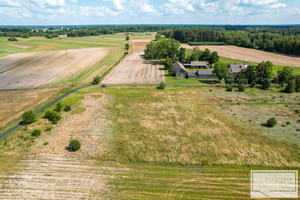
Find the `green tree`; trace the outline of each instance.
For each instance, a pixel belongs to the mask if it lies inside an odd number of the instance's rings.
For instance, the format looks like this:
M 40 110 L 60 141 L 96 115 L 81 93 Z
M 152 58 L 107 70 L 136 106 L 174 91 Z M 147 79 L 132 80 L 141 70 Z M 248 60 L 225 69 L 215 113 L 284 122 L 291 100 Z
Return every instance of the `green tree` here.
M 261 81 L 262 89 L 267 90 L 271 87 L 271 79 L 267 78 L 266 78 Z
M 179 51 L 178 56 L 179 62 L 184 63 L 186 62 L 186 49 L 181 47 Z
M 245 73 L 244 73 L 246 78 L 248 79 L 248 83 L 251 84 L 256 82 L 256 77 L 257 79 L 256 72 L 256 66 L 254 65 L 249 65 L 245 71 Z
M 93 85 L 97 85 L 100 81 L 100 77 L 98 75 L 94 77 L 92 83 Z
M 300 76 L 298 75 L 295 79 L 296 89 L 295 87 L 296 92 L 300 92 Z
M 199 59 L 199 54 L 198 56 L 197 52 L 193 52 L 191 56 L 190 57 L 190 61 L 198 61 Z
M 127 52 L 128 51 L 130 47 L 128 43 L 126 43 L 124 48 Z
M 170 58 L 165 58 L 167 59 L 162 59 L 162 62 L 166 69 L 174 68 L 173 67 L 173 60 Z
M 263 80 L 268 79 L 270 79 L 272 75 L 273 67 L 273 63 L 269 61 L 265 62 L 262 62 L 258 64 L 256 68 L 256 72 L 257 78 L 259 83 L 262 84 Z
M 220 57 L 219 56 L 217 52 L 215 51 L 213 52 L 212 52 L 208 60 L 208 61 L 211 66 L 215 63 L 218 62 Z
M 294 78 L 289 80 L 288 79 L 287 85 L 284 91 L 287 93 L 292 93 L 296 91 L 296 83 Z
M 61 117 L 58 112 L 53 111 L 49 111 L 49 110 L 44 114 L 44 118 L 48 119 L 50 121 L 54 124 L 57 124 L 58 122 L 61 118 Z
M 156 34 L 155 37 L 156 41 L 157 41 L 161 40 L 162 36 L 161 38 L 161 34 Z
M 204 52 L 200 55 L 200 60 L 207 61 L 209 61 L 211 55 L 211 51 L 210 50 L 206 48 Z
M 73 139 L 69 141 L 68 151 L 69 149 L 69 151 L 74 152 L 80 149 L 81 148 L 81 144 L 79 140 L 75 139 Z
M 30 124 L 36 121 L 37 117 L 35 113 L 31 110 L 30 110 L 26 112 L 22 115 L 23 122 L 26 124 Z
M 218 78 L 220 82 L 221 80 L 226 78 L 227 76 L 228 78 L 229 69 L 227 64 L 219 62 L 216 62 L 214 68 L 213 72 Z
M 54 111 L 60 112 L 63 108 L 62 104 L 60 102 L 56 104 Z
M 161 59 L 170 58 L 174 60 L 176 60 L 179 52 L 180 43 L 177 41 L 173 39 L 166 39 L 164 38 L 156 42 L 153 41 L 149 44 L 147 46 L 145 50 L 145 58 L 148 59 Z
M 129 41 L 130 37 L 128 36 L 126 36 L 126 41 Z
M 268 118 L 266 125 L 269 127 L 274 127 L 277 123 L 276 117 L 275 119 L 274 117 L 269 119 Z
M 285 66 L 287 67 L 285 67 L 280 71 L 278 73 L 278 81 L 279 85 L 281 83 L 286 83 L 290 80 L 293 79 L 293 69 L 289 67 Z

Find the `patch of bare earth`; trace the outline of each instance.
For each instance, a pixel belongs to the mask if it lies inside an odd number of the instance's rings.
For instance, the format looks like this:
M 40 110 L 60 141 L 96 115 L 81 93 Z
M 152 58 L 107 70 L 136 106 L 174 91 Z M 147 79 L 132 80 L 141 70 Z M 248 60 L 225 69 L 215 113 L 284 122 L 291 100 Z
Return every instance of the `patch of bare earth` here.
M 162 69 L 164 67 L 157 62 L 151 61 L 146 61 L 144 58 L 144 51 L 137 51 L 127 56 L 118 66 L 113 69 L 111 73 L 106 76 L 102 82 L 102 84 L 156 84 L 162 81 L 165 81 L 164 72 Z
M 104 142 L 106 133 L 108 133 L 111 122 L 106 119 L 105 120 L 106 112 L 104 108 L 108 100 L 108 96 L 104 95 L 100 98 L 95 98 L 89 95 L 86 95 L 82 102 L 80 106 L 86 108 L 86 110 L 79 114 L 67 114 L 58 124 L 52 132 L 48 136 L 42 137 L 38 140 L 36 145 L 32 151 L 39 156 L 48 157 L 80 158 L 84 158 L 87 156 L 92 157 L 101 155 L 104 151 Z M 70 139 L 77 139 L 81 142 L 82 146 L 80 150 L 76 152 L 70 152 L 66 150 L 67 145 L 68 146 Z M 50 144 L 44 145 L 45 140 Z
M 84 49 L 77 49 L 42 52 L 20 53 L 13 54 L 6 56 L 0 57 L 0 89 L 12 89 L 35 88 L 49 82 L 66 79 L 72 79 L 72 73 L 74 77 L 83 71 L 87 67 L 93 66 L 93 65 L 107 54 L 107 50 L 103 48 L 88 48 Z
M 4 91 L 0 91 L 0 126 L 12 120 L 13 118 L 13 114 L 11 109 L 13 109 L 14 113 L 15 113 L 16 117 L 20 117 L 23 113 L 24 112 L 34 107 L 47 101 L 47 99 L 59 91 L 61 89 L 55 88 L 51 88 L 53 89 L 40 89 L 26 90 Z
M 258 63 L 262 61 L 268 61 L 268 60 L 272 61 L 275 65 L 292 66 L 296 66 L 300 67 L 300 57 L 296 57 L 279 54 L 267 52 L 259 50 L 234 46 L 222 45 L 210 45 L 206 46 L 200 45 L 202 46 L 198 46 L 201 50 L 205 50 L 207 48 L 211 50 L 212 51 L 217 51 L 220 56 L 226 57 L 234 59 L 241 60 Z M 191 46 L 187 44 L 182 44 L 183 47 L 191 49 L 192 48 L 197 47 L 195 46 Z

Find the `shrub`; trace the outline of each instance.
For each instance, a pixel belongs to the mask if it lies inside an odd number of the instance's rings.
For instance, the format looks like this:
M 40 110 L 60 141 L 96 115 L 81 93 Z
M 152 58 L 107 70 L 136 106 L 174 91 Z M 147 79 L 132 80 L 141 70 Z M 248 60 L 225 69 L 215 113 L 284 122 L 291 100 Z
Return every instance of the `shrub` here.
M 277 123 L 277 122 L 276 118 L 272 117 L 274 118 L 271 118 L 267 120 L 267 124 L 265 124 L 269 127 L 274 127 Z
M 251 88 L 255 88 L 256 86 L 256 82 L 252 82 L 250 85 Z
M 49 144 L 48 142 L 44 142 L 44 144 L 45 146 Z
M 40 136 L 41 134 L 41 130 L 40 129 L 36 129 L 32 132 L 31 136 L 36 137 Z
M 64 111 L 67 112 L 71 111 L 71 106 L 67 105 L 66 107 L 65 105 Z
M 15 37 L 11 37 L 7 40 L 10 41 L 18 41 Z
M 231 91 L 229 92 L 233 91 L 233 86 L 232 85 L 228 85 L 226 88 L 226 91 Z
M 263 79 L 261 85 L 262 85 L 262 89 L 267 90 L 271 87 L 271 80 L 267 78 L 265 79 Z
M 98 84 L 100 81 L 100 77 L 98 75 L 94 77 L 92 83 L 94 85 Z
M 244 84 L 240 84 L 238 88 L 239 91 L 241 92 L 245 91 L 246 86 Z
M 300 114 L 300 109 L 295 110 L 296 113 L 299 114 Z
M 52 127 L 47 127 L 46 130 L 48 132 L 52 130 L 54 128 Z
M 61 116 L 59 115 L 60 114 L 54 111 L 49 111 L 49 110 L 45 112 L 44 118 L 45 118 L 52 122 L 53 124 L 57 124 L 57 123 L 61 118 Z
M 80 149 L 81 148 L 81 144 L 77 139 L 73 139 L 71 140 L 70 140 L 68 148 L 69 151 L 74 152 Z
M 61 111 L 63 107 L 61 103 L 60 102 L 56 104 L 54 111 L 60 112 Z
M 108 87 L 104 84 L 100 86 L 103 88 L 105 88 Z
M 36 121 L 37 116 L 36 115 L 33 111 L 30 110 L 30 111 L 25 112 L 22 117 L 23 118 L 23 122 L 26 124 L 30 124 Z
M 166 85 L 164 81 L 160 82 L 160 83 L 157 87 L 157 89 L 165 89 Z
M 284 91 L 287 93 L 292 93 L 296 91 L 296 84 L 294 79 L 290 80 L 289 80 L 287 85 Z

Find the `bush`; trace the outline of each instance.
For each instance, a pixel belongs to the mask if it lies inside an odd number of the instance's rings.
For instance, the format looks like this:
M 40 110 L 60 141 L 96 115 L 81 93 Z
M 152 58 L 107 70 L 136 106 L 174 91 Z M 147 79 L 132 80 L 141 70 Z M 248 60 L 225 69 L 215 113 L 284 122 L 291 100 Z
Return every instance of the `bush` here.
M 52 127 L 47 127 L 46 130 L 48 132 L 52 130 L 54 128 Z
M 24 123 L 26 124 L 30 124 L 36 121 L 37 116 L 36 115 L 33 111 L 30 110 L 30 111 L 25 112 L 22 117 Z
M 41 134 L 41 130 L 40 129 L 36 129 L 32 132 L 31 136 L 36 137 L 40 136 Z
M 296 91 L 296 84 L 294 79 L 290 80 L 289 80 L 287 85 L 284 91 L 287 93 L 292 93 Z
M 77 139 L 73 139 L 71 140 L 70 140 L 68 148 L 69 151 L 74 152 L 80 149 L 81 148 L 81 144 Z
M 94 85 L 98 84 L 100 81 L 100 77 L 98 75 L 94 77 L 92 83 Z
M 61 118 L 61 116 L 59 115 L 60 114 L 54 111 L 46 111 L 45 116 L 44 114 L 44 118 L 48 119 L 50 121 L 54 124 L 58 124 L 57 123 Z
M 255 88 L 256 86 L 256 82 L 252 82 L 250 85 L 251 88 Z
M 231 91 L 229 92 L 233 91 L 233 86 L 232 85 L 228 85 L 226 88 L 226 91 Z
M 66 107 L 65 105 L 64 111 L 67 112 L 71 111 L 71 106 L 67 105 Z
M 49 144 L 48 142 L 44 142 L 44 144 L 45 146 Z
M 246 87 L 244 84 L 240 84 L 238 88 L 239 91 L 241 92 L 245 91 Z
M 267 120 L 267 124 L 265 124 L 269 127 L 274 127 L 277 123 L 277 122 L 276 118 L 272 117 L 274 118 L 271 118 Z
M 266 78 L 265 80 L 264 78 L 261 84 L 262 86 L 262 89 L 267 90 L 271 87 L 271 80 Z
M 54 111 L 60 112 L 61 111 L 63 107 L 61 103 L 60 102 L 56 104 Z
M 160 83 L 157 87 L 157 89 L 165 89 L 166 85 L 164 81 L 160 82 Z
M 10 41 L 18 41 L 15 37 L 11 37 L 7 40 Z

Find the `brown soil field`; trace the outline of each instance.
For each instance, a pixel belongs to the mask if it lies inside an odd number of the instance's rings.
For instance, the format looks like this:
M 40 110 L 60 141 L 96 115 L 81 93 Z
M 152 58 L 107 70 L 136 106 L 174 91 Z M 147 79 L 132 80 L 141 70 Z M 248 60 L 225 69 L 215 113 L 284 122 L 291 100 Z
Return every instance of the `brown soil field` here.
M 20 117 L 23 113 L 23 112 L 32 108 L 44 102 L 46 102 L 49 97 L 53 95 L 59 91 L 59 89 L 54 88 L 52 89 L 41 89 L 27 90 L 5 91 L 0 91 L 0 126 L 8 122 L 13 119 L 13 115 L 10 106 L 12 107 L 15 113 L 16 117 Z
M 84 49 L 78 49 L 64 50 L 41 52 L 22 53 L 18 53 L 6 56 L 0 58 L 0 89 L 15 89 L 36 88 L 46 83 L 54 81 L 61 80 L 66 78 L 70 79 L 73 73 L 74 77 L 84 70 L 85 68 L 93 65 L 103 58 L 108 52 L 105 48 L 86 48 Z
M 144 39 L 146 40 L 130 40 L 130 50 L 134 52 L 137 51 L 143 51 L 146 47 L 152 40 L 148 39 Z
M 202 46 L 198 46 L 201 50 L 205 50 L 207 48 L 211 50 L 212 51 L 217 51 L 220 56 L 226 57 L 234 59 L 241 60 L 258 63 L 262 61 L 268 61 L 268 60 L 272 61 L 275 65 L 290 66 L 295 66 L 300 67 L 300 57 L 296 57 L 279 54 L 262 51 L 258 50 L 240 47 L 235 46 L 219 45 L 212 45 L 204 46 L 200 45 Z M 195 46 L 191 46 L 187 44 L 182 44 L 182 47 L 191 49 L 192 48 L 197 47 Z
M 136 51 L 126 57 L 118 66 L 113 69 L 111 73 L 106 76 L 102 82 L 102 84 L 156 84 L 164 80 L 165 82 L 164 71 L 160 69 L 164 67 L 157 62 L 149 61 L 145 61 L 144 56 L 144 51 Z

